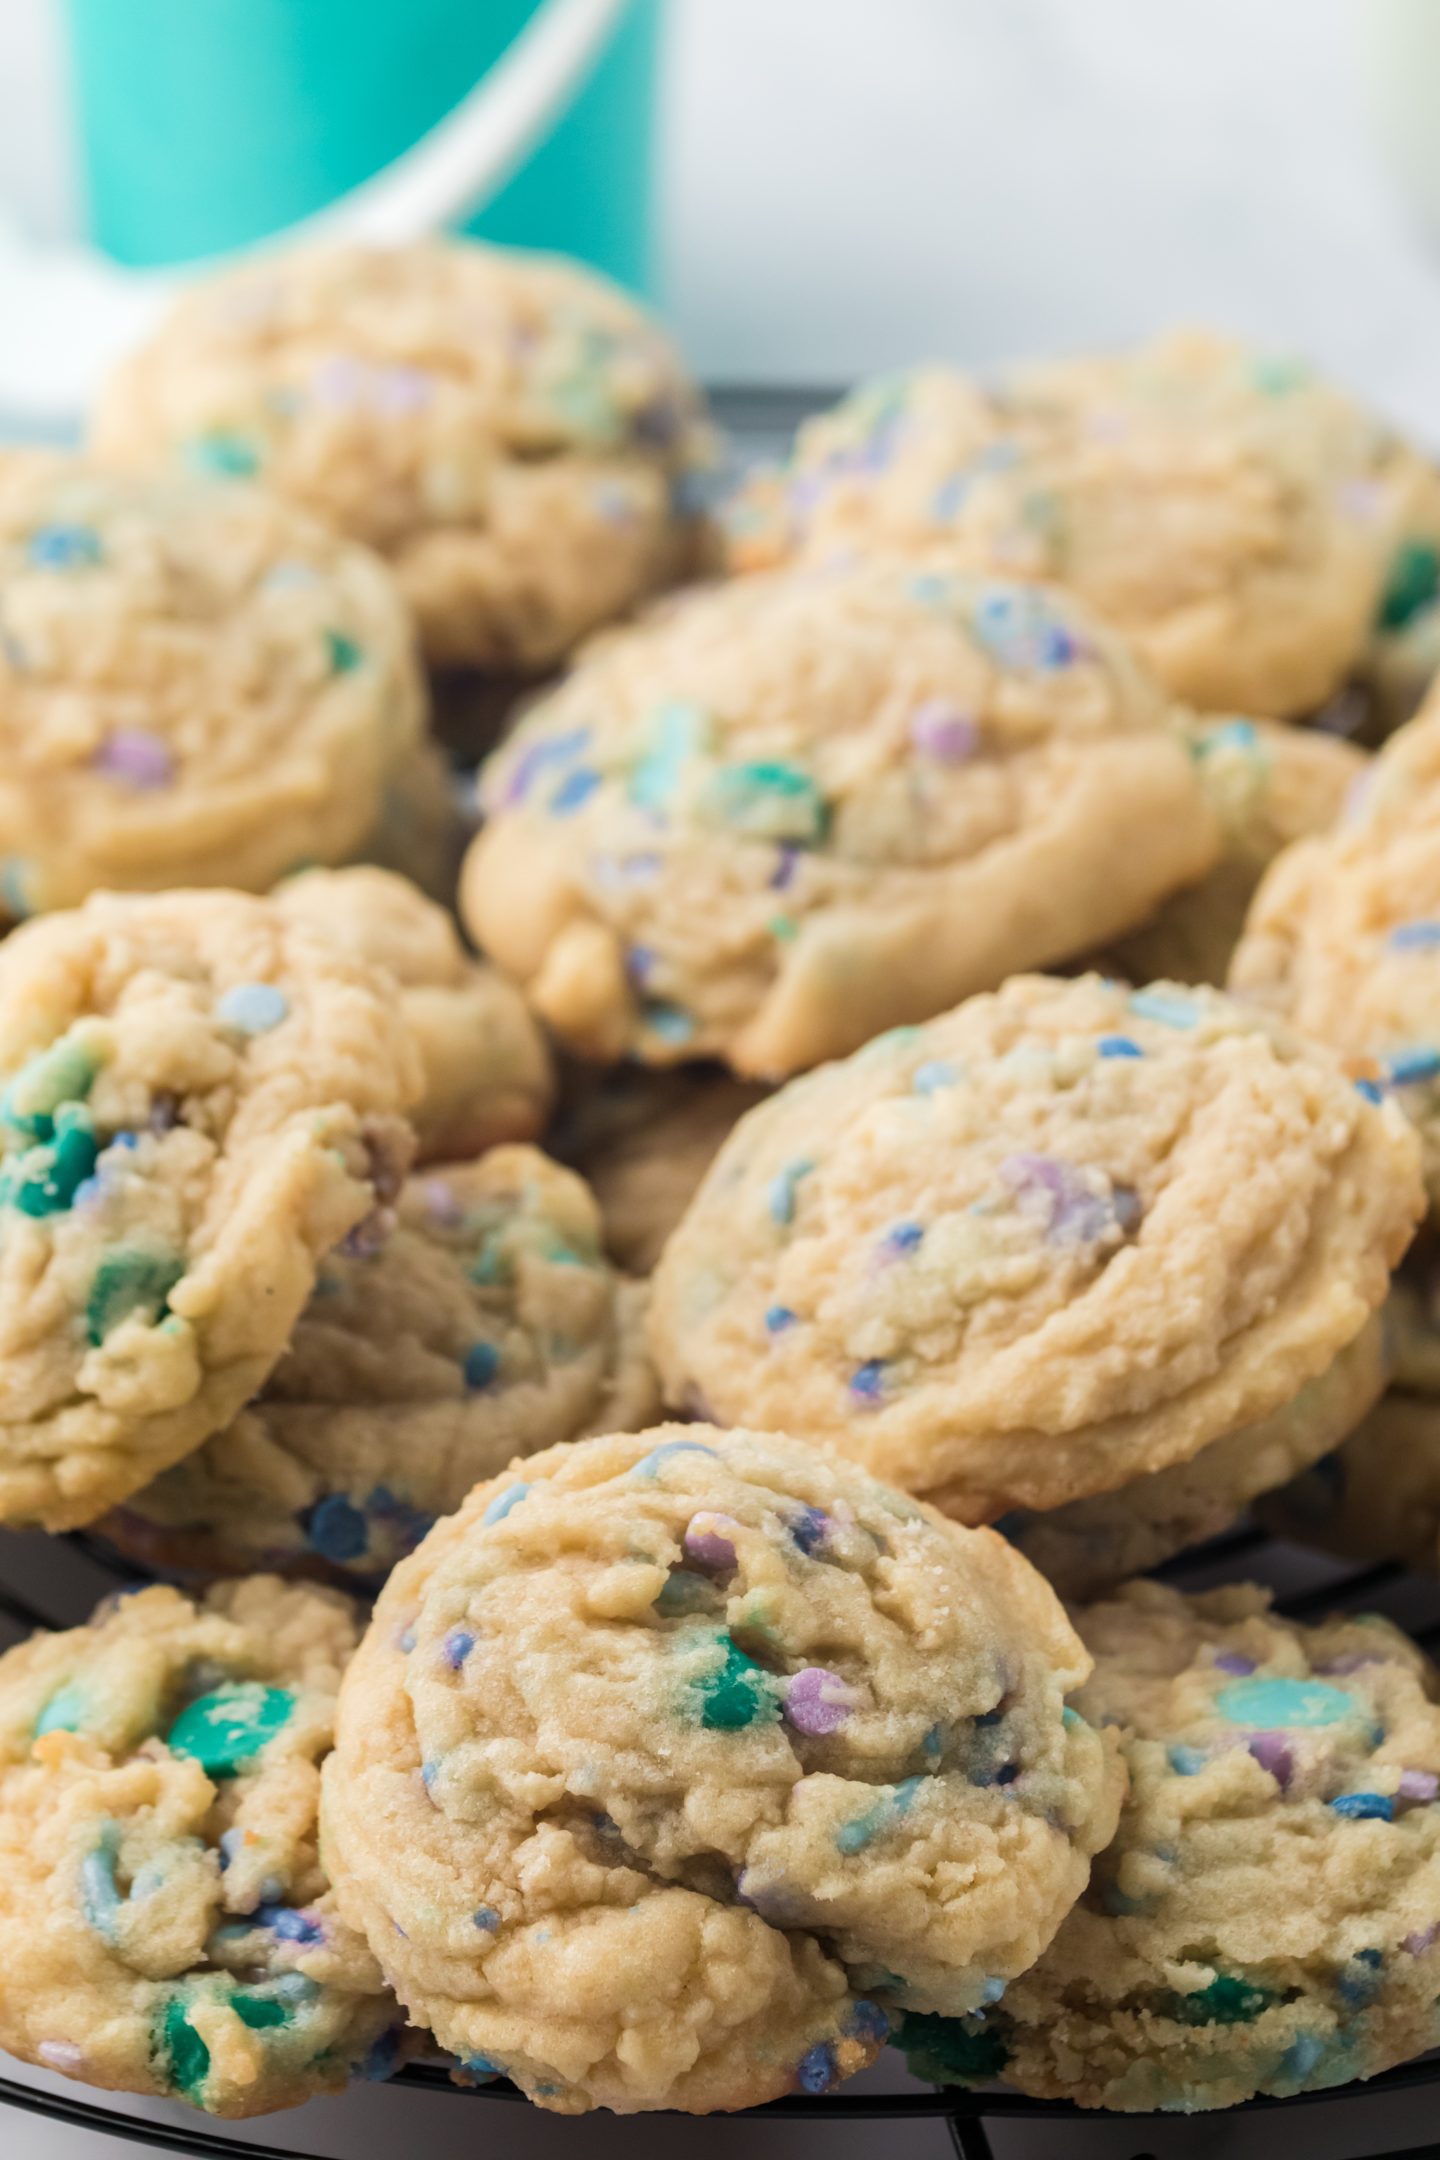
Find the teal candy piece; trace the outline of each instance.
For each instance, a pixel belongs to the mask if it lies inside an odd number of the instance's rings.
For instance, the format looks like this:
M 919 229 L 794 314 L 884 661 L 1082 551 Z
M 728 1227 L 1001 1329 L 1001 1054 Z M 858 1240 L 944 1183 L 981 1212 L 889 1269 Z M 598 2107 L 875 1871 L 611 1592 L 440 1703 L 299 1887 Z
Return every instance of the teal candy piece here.
M 701 1700 L 701 1724 L 708 1729 L 726 1731 L 742 1730 L 763 1720 L 773 1720 L 779 1716 L 778 1692 L 769 1675 L 727 1636 L 722 1633 L 716 1639 L 722 1654 L 719 1668 L 695 1684 Z
M 52 1695 L 43 1708 L 34 1728 L 35 1738 L 56 1730 L 75 1731 L 80 1729 L 89 1702 L 81 1688 L 74 1684 L 68 1684 Z
M 285 1020 L 289 1011 L 288 999 L 276 986 L 264 983 L 247 983 L 233 987 L 220 998 L 215 1008 L 217 1016 L 223 1024 L 248 1036 L 257 1036 L 271 1031 Z
M 99 1841 L 82 1859 L 80 1869 L 81 1908 L 87 1924 L 107 1942 L 114 1942 L 118 1917 L 122 1900 L 115 1881 L 115 1867 L 119 1843 L 119 1826 L 112 1820 L 107 1819 L 101 1823 Z
M 1353 1698 L 1345 1691 L 1318 1681 L 1277 1678 L 1244 1679 L 1222 1690 L 1215 1700 L 1218 1713 L 1232 1722 L 1262 1729 L 1327 1726 L 1361 1714 Z
M 173 1752 L 197 1761 L 206 1774 L 215 1778 L 230 1778 L 251 1767 L 266 1745 L 285 1727 L 296 1704 L 291 1690 L 267 1687 L 259 1683 L 245 1683 L 217 1689 L 190 1703 L 173 1723 L 165 1739 Z
M 1401 629 L 1433 600 L 1440 589 L 1440 551 L 1428 541 L 1406 540 L 1398 549 L 1390 564 L 1378 617 L 1379 627 L 1389 630 Z
M 205 2042 L 189 2022 L 184 2001 L 179 1997 L 171 1999 L 163 2013 L 157 2038 L 157 2052 L 165 2060 L 171 2085 L 184 2097 L 194 2100 L 202 2088 L 210 2068 L 210 2054 Z
M 0 1096 L 0 1120 L 38 1141 L 48 1141 L 53 1137 L 55 1113 L 65 1104 L 84 1102 L 98 1070 L 98 1062 L 89 1046 L 65 1036 L 27 1061 Z
M 88 1109 L 81 1103 L 63 1103 L 54 1114 L 54 1140 L 26 1151 L 6 1174 L 1 1191 L 6 1202 L 35 1219 L 69 1210 L 81 1185 L 92 1175 L 100 1150 Z
M 258 442 L 237 432 L 224 430 L 213 430 L 190 439 L 183 451 L 184 461 L 191 470 L 205 477 L 232 478 L 251 478 L 258 472 L 263 462 L 263 450 Z
M 714 734 L 713 721 L 700 705 L 676 700 L 661 704 L 650 718 L 646 732 L 647 748 L 632 770 L 628 786 L 629 799 L 638 806 L 658 813 L 666 810 L 681 786 L 689 760 L 710 750 Z
M 1194 1747 L 1176 1744 L 1167 1750 L 1167 1760 L 1170 1768 L 1175 1774 L 1187 1777 L 1197 1775 L 1204 1769 L 1209 1759 L 1204 1750 Z
M 1175 1994 L 1168 2000 L 1168 2015 L 1180 2022 L 1193 2027 L 1213 2023 L 1230 2024 L 1249 2022 L 1278 1999 L 1274 1993 L 1253 1985 L 1235 1976 L 1221 1974 L 1204 1989 L 1193 1994 Z
M 361 647 L 352 639 L 339 632 L 327 630 L 325 634 L 332 672 L 343 674 L 355 671 L 361 665 L 364 655 Z
M 85 1312 L 90 1343 L 98 1347 L 115 1327 L 138 1314 L 151 1324 L 162 1309 L 171 1290 L 186 1272 L 184 1260 L 135 1247 L 120 1246 L 102 1260 L 93 1278 Z
M 974 2019 L 947 2018 L 936 2014 L 905 2012 L 902 2017 L 895 2044 L 905 2053 L 911 2074 L 933 2084 L 984 2084 L 1002 2075 L 1009 2053 L 1002 2034 Z
M 919 1789 L 927 1780 L 922 1776 L 915 1776 L 901 1782 L 892 1791 L 883 1789 L 875 1804 L 862 1815 L 841 1826 L 835 1835 L 834 1842 L 841 1854 L 851 1855 L 862 1850 L 889 1825 L 894 1817 L 905 1813 Z
M 1129 1000 L 1130 1009 L 1140 1016 L 1174 1028 L 1189 1029 L 1197 1025 L 1200 1018 L 1200 1006 L 1180 996 L 1145 990 L 1133 992 Z
M 787 1165 L 770 1180 L 766 1189 L 767 1206 L 773 1221 L 787 1227 L 794 1219 L 797 1189 L 800 1183 L 815 1168 L 811 1160 L 800 1160 Z
M 683 1440 L 663 1443 L 632 1466 L 632 1474 L 655 1476 L 676 1455 L 689 1452 L 696 1452 L 718 1458 L 717 1450 L 697 1441 Z
M 506 1488 L 489 1503 L 482 1516 L 482 1527 L 490 1527 L 502 1521 L 529 1495 L 531 1488 L 528 1483 L 518 1482 Z
M 720 822 L 748 838 L 816 845 L 823 841 L 829 824 L 829 809 L 812 777 L 790 762 L 769 759 L 719 767 L 704 795 L 707 807 Z

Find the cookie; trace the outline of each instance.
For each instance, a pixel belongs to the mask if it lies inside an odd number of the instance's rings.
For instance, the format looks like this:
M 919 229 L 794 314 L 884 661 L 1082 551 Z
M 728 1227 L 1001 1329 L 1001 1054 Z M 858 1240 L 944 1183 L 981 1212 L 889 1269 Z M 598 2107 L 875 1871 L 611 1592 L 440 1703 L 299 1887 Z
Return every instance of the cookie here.
M 715 1069 L 658 1071 L 629 1065 L 616 1068 L 569 1110 L 551 1139 L 556 1154 L 584 1174 L 600 1204 L 607 1248 L 627 1271 L 642 1276 L 653 1272 L 666 1241 L 683 1216 L 718 1149 L 743 1114 L 764 1099 L 768 1090 Z
M 1298 364 L 1255 353 L 1229 340 L 1193 330 L 1129 351 L 1018 369 L 992 397 L 947 369 L 895 375 L 867 385 L 802 429 L 789 465 L 742 488 L 729 513 L 732 564 L 743 569 L 794 558 L 824 561 L 861 549 L 951 542 L 972 567 L 1065 583 L 1124 634 L 1173 694 L 1203 709 L 1288 718 L 1322 706 L 1360 656 L 1412 528 L 1427 536 L 1434 521 L 1436 480 L 1418 456 L 1360 408 Z
M 1024 976 L 922 1028 L 895 1030 L 853 1057 L 792 1083 L 740 1122 L 666 1249 L 655 1277 L 650 1334 L 667 1399 L 724 1422 L 768 1425 L 834 1444 L 876 1474 L 973 1523 L 1016 1509 L 1053 1509 L 1169 1471 L 1296 1404 L 1363 1332 L 1422 1206 L 1413 1135 L 1393 1104 L 1370 1102 L 1324 1050 L 1207 989 L 1158 984 L 1137 992 L 1091 975 L 1066 982 Z M 1264 1436 L 1282 1478 L 1296 1466 L 1294 1429 L 1282 1447 L 1273 1425 Z M 1312 1456 L 1339 1436 L 1320 1420 Z M 1245 1477 L 1246 1446 L 1224 1456 Z
M 149 1566 L 187 1573 L 242 1572 L 260 1565 L 374 1587 L 443 1515 L 512 1459 L 589 1432 L 636 1429 L 658 1412 L 658 1392 L 642 1338 L 644 1290 L 616 1276 L 601 1256 L 599 1211 L 581 1180 L 530 1147 L 506 1145 L 473 1162 L 444 1165 L 405 1183 L 390 1223 L 367 1228 L 327 1257 L 287 1349 L 260 1394 L 230 1425 L 103 1519 L 99 1528 L 115 1545 Z
M 487 822 L 465 862 L 460 907 L 471 932 L 571 1048 L 602 1060 L 629 1054 L 653 1065 L 718 1056 L 745 1076 L 776 1078 L 855 1048 L 887 1025 L 923 1019 L 1018 968 L 1073 957 L 1144 919 L 1164 894 L 1208 871 L 1220 850 L 1217 826 L 1164 697 L 1121 643 L 1064 595 L 900 559 L 744 580 L 677 598 L 635 629 L 611 634 L 520 726 L 484 771 Z
M 1431 696 L 1418 717 L 1389 740 L 1374 761 L 1345 821 L 1329 833 L 1296 843 L 1278 858 L 1259 886 L 1229 972 L 1235 995 L 1277 1013 L 1340 1052 L 1364 1089 L 1395 1098 L 1419 1131 L 1432 1207 L 1440 1202 L 1440 696 Z
M 503 976 L 466 956 L 450 916 L 403 878 L 374 866 L 337 871 L 308 871 L 278 886 L 273 897 L 286 915 L 337 941 L 364 962 L 387 969 L 400 987 L 400 1008 L 420 1050 L 426 1090 L 411 1114 L 420 1162 L 464 1159 L 500 1142 L 536 1138 L 543 1129 L 555 1087 L 548 1048 L 521 995 Z
M 218 2117 L 250 2117 L 343 2089 L 349 2076 L 386 2077 L 398 2060 L 403 2019 L 364 1940 L 340 1918 L 318 1855 L 319 1762 L 331 1746 L 336 1686 L 356 1640 L 352 1609 L 334 1593 L 258 1577 L 217 1590 L 200 1606 L 161 1586 L 106 1601 L 88 1626 L 36 1637 L 0 1658 L 0 2043 L 10 2056 L 105 2090 L 184 2099 Z
M 1204 879 L 1169 896 L 1148 923 L 1112 942 L 1105 957 L 1106 969 L 1138 984 L 1158 979 L 1222 985 L 1262 874 L 1285 847 L 1302 838 L 1327 831 L 1339 820 L 1351 791 L 1363 788 L 1370 758 L 1347 741 L 1321 731 L 1260 720 L 1190 718 L 1185 725 L 1199 780 L 1217 815 L 1223 839 L 1222 858 Z
M 89 1521 L 232 1420 L 280 1357 L 325 1253 L 395 1195 L 413 1143 L 398 1113 L 419 1093 L 419 1060 L 390 981 L 264 900 L 229 892 L 178 892 L 155 896 L 106 894 L 19 928 L 0 949 L 0 1520 L 62 1529 Z
M 934 2076 L 950 2052 L 950 2080 L 999 2075 L 1028 2094 L 1119 2110 L 1183 2112 L 1234 2105 L 1258 2093 L 1285 2096 L 1367 2078 L 1440 2042 L 1440 1720 L 1433 1669 L 1413 1644 L 1377 1615 L 1305 1628 L 1266 1612 L 1266 1593 L 1236 1585 L 1190 1601 L 1155 1583 L 1138 1583 L 1077 1619 L 1096 1669 L 1073 1701 L 1087 1719 L 1118 1725 L 1131 1783 L 1117 1835 L 1048 1950 L 983 2021 L 910 2033 L 912 2066 Z
M 305 862 L 339 862 L 359 851 L 381 820 L 386 792 L 419 743 L 424 708 L 407 615 L 388 572 L 372 553 L 335 536 L 297 508 L 258 491 L 187 479 L 109 474 L 82 461 L 34 454 L 0 461 L 0 908 L 13 919 L 78 903 L 94 890 L 226 885 L 260 892 Z
M 870 2060 L 889 2031 L 887 2008 L 969 2009 L 994 1999 L 1048 1942 L 1114 1825 L 1118 1787 L 1102 1737 L 1062 1706 L 1088 1664 L 1048 1587 L 992 1533 L 962 1531 L 840 1462 L 774 1434 L 671 1426 L 547 1452 L 476 1491 L 390 1579 L 345 1688 L 325 1787 L 324 1851 L 342 1908 L 380 1950 L 408 2012 L 479 2072 L 500 2068 L 544 2108 L 712 2111 L 825 2088 Z
M 586 632 L 685 571 L 696 544 L 695 480 L 712 455 L 699 396 L 660 330 L 608 282 L 570 262 L 448 238 L 389 248 L 329 247 L 248 264 L 197 286 L 103 389 L 92 433 L 97 454 L 113 462 L 259 479 L 386 557 L 416 618 L 431 663 L 533 671 L 555 662 Z

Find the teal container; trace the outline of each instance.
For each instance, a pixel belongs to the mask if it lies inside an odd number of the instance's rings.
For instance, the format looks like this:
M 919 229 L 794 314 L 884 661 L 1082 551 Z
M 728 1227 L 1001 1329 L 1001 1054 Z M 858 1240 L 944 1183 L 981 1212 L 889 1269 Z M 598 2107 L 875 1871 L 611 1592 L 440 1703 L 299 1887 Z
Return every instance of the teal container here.
M 82 161 L 94 241 L 116 260 L 134 266 L 176 265 L 245 246 L 314 213 L 395 160 L 468 94 L 534 14 L 537 0 L 67 0 Z M 653 115 L 660 0 L 632 0 L 554 129 L 468 227 L 484 238 L 576 255 L 642 293 L 650 288 Z

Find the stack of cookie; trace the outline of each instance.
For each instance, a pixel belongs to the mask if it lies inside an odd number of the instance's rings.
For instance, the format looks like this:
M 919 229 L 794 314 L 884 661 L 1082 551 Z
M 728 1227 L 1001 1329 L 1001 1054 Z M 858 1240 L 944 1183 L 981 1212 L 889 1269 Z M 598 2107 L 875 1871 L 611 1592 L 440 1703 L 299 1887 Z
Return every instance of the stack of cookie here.
M 268 262 L 198 288 L 108 388 L 86 458 L 16 457 L 0 468 L 0 895 L 0 1521 L 93 1535 L 154 1583 L 0 1662 L 0 2045 L 65 2075 L 239 2116 L 294 2104 L 432 2049 L 557 2111 L 733 2108 L 835 2085 L 897 2037 L 919 2073 L 1122 2108 L 1201 2107 L 1344 2082 L 1440 2042 L 1440 1730 L 1421 1653 L 1383 1622 L 1292 1626 L 1248 1585 L 1187 1601 L 1143 1574 L 1255 1505 L 1347 1549 L 1435 1553 L 1440 1470 L 1416 1468 L 1440 1380 L 1430 1269 L 1440 1055 L 1432 817 L 1440 713 L 1422 715 L 1374 757 L 1435 637 L 1440 481 L 1416 452 L 1308 372 L 1200 334 L 979 384 L 938 368 L 868 386 L 804 429 L 786 468 L 750 478 L 713 529 L 696 509 L 713 443 L 701 400 L 658 330 L 603 283 L 569 266 L 451 242 Z M 502 732 L 470 789 L 448 770 Z M 464 799 L 484 822 L 459 864 Z

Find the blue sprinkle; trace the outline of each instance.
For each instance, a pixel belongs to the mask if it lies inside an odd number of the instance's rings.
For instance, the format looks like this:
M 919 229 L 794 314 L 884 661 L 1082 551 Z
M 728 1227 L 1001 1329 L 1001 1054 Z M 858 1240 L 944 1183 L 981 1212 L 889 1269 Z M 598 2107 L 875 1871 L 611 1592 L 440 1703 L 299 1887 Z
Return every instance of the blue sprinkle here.
M 1100 1057 L 1105 1059 L 1122 1058 L 1141 1058 L 1144 1054 L 1142 1048 L 1129 1037 L 1117 1034 L 1106 1034 L 1097 1039 L 1097 1049 Z
M 791 1537 L 803 1553 L 811 1555 L 824 1544 L 831 1528 L 830 1519 L 822 1510 L 807 1506 L 802 1508 L 798 1517 L 791 1520 L 788 1526 Z
M 1390 1797 L 1368 1792 L 1341 1795 L 1329 1803 L 1333 1812 L 1345 1819 L 1352 1820 L 1374 1819 L 1390 1822 L 1394 1814 L 1394 1803 Z
M 798 1324 L 798 1316 L 792 1309 L 779 1305 L 774 1305 L 767 1309 L 764 1318 L 764 1323 L 767 1330 L 772 1335 L 781 1333 Z
M 444 1660 L 451 1670 L 459 1670 L 475 1646 L 475 1635 L 466 1629 L 452 1629 L 445 1637 L 442 1646 Z
M 696 1027 L 693 1017 L 680 1006 L 669 1001 L 653 1000 L 645 1004 L 640 1015 L 642 1027 L 669 1044 L 678 1044 L 687 1041 L 694 1035 Z
M 473 1916 L 474 1925 L 481 1930 L 492 1934 L 498 1932 L 501 1926 L 501 1917 L 497 1911 L 487 1905 L 477 1909 Z
M 217 1015 L 224 1024 L 246 1035 L 255 1036 L 271 1031 L 286 1019 L 289 1009 L 288 1000 L 278 988 L 269 984 L 251 983 L 237 986 L 221 997 L 216 1007 Z
M 1402 1086 L 1425 1081 L 1440 1075 L 1440 1051 L 1428 1046 L 1397 1052 L 1381 1061 L 1392 1085 Z
M 922 1752 L 929 1758 L 938 1759 L 943 1751 L 942 1731 L 940 1725 L 937 1724 L 928 1729 L 922 1740 Z
M 1298 2081 L 1305 2079 L 1318 2066 L 1325 2052 L 1323 2043 L 1315 2036 L 1307 2034 L 1299 2037 L 1285 2052 L 1281 2059 L 1280 2070 L 1284 2077 Z
M 592 768 L 580 767 L 567 774 L 551 795 L 548 806 L 552 815 L 565 816 L 572 814 L 583 806 L 602 784 L 602 775 Z
M 399 2048 L 399 2033 L 393 2026 L 379 2036 L 358 2065 L 352 2065 L 352 2073 L 363 2081 L 384 2082 L 393 2076 L 398 2066 Z
M 44 569 L 70 569 L 94 566 L 101 560 L 101 547 L 97 533 L 82 525 L 57 523 L 38 528 L 28 539 L 26 551 L 31 566 Z
M 343 1494 L 333 1493 L 325 1496 L 313 1506 L 304 1525 L 308 1542 L 322 1557 L 338 1563 L 353 1561 L 365 1552 L 369 1543 L 369 1526 L 364 1513 Z
M 1197 1775 L 1205 1768 L 1208 1758 L 1202 1749 L 1184 1745 L 1174 1745 L 1167 1750 L 1167 1758 L 1170 1769 L 1178 1775 L 1187 1777 Z
M 421 1772 L 422 1780 L 428 1791 L 438 1774 L 441 1766 L 439 1762 L 432 1760 L 422 1764 Z
M 798 2065 L 797 2076 L 801 2089 L 808 2094 L 820 2094 L 828 2091 L 837 2080 L 838 2066 L 835 2048 L 831 2043 L 821 2042 L 811 2048 Z
M 772 1219 L 779 1224 L 788 1225 L 793 1221 L 796 1207 L 796 1193 L 798 1185 L 815 1167 L 811 1160 L 801 1160 L 787 1166 L 769 1181 L 766 1190 L 767 1205 Z
M 1383 1089 L 1375 1082 L 1366 1078 L 1356 1079 L 1354 1086 L 1364 1099 L 1374 1105 L 1380 1105 L 1384 1099 Z
M 255 1916 L 257 1923 L 270 1931 L 279 1939 L 310 1946 L 324 1941 L 324 1927 L 297 1909 L 277 1904 L 259 1906 Z
M 653 949 L 642 945 L 631 945 L 625 955 L 625 970 L 628 978 L 638 988 L 642 989 L 655 969 L 657 955 Z
M 504 1520 L 513 1509 L 528 1496 L 532 1488 L 528 1483 L 518 1482 L 506 1488 L 489 1503 L 482 1516 L 482 1527 L 491 1527 Z
M 232 1828 L 222 1833 L 219 1843 L 220 1867 L 222 1872 L 227 1869 L 243 1846 L 245 1838 L 244 1829 Z
M 1420 920 L 1397 926 L 1390 934 L 1387 942 L 1392 949 L 1398 951 L 1429 950 L 1440 947 L 1440 921 Z
M 848 1386 L 848 1393 L 866 1406 L 878 1405 L 883 1399 L 886 1361 L 882 1359 L 871 1359 L 862 1364 L 851 1377 Z
M 463 2057 L 464 2067 L 473 2074 L 480 2076 L 499 2076 L 505 2074 L 503 2066 L 492 2059 L 479 2055 Z
M 398 1647 L 403 1654 L 408 1655 L 414 1650 L 417 1638 L 415 1628 L 411 1626 L 405 1629 L 398 1638 Z
M 920 1223 L 911 1220 L 901 1222 L 886 1233 L 881 1241 L 881 1251 L 888 1256 L 898 1257 L 915 1251 L 923 1241 L 924 1229 Z
M 1131 1010 L 1140 1016 L 1175 1028 L 1188 1029 L 1197 1025 L 1200 1017 L 1199 1009 L 1187 999 L 1141 989 L 1131 995 L 1128 1002 Z
M 632 1466 L 634 1472 L 654 1477 L 671 1458 L 682 1452 L 699 1452 L 718 1460 L 718 1451 L 698 1441 L 682 1440 L 664 1443 L 653 1450 Z
M 987 2005 L 999 2002 L 1005 1993 L 1007 1984 L 1003 1979 L 991 1978 L 985 1980 L 982 1985 L 982 2001 Z
M 929 1060 L 917 1067 L 911 1082 L 912 1093 L 927 1095 L 955 1083 L 958 1077 L 958 1069 L 953 1063 L 942 1060 Z
M 499 1352 L 492 1344 L 479 1342 L 472 1346 L 465 1356 L 463 1370 L 466 1388 L 475 1392 L 482 1390 L 495 1378 L 500 1362 Z
M 865 2000 L 859 2000 L 854 2004 L 850 2030 L 865 2039 L 888 2040 L 890 2027 L 888 2018 L 878 2006 Z

